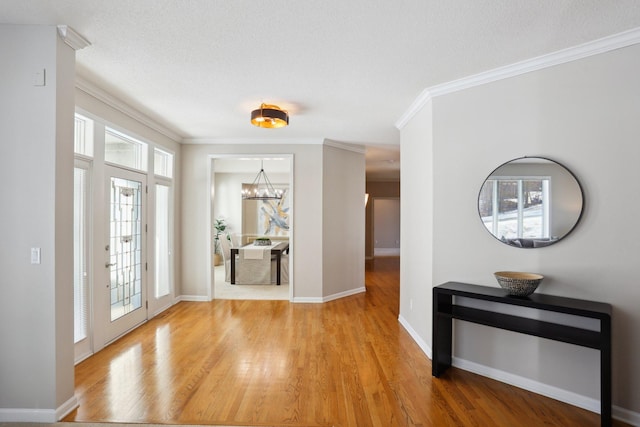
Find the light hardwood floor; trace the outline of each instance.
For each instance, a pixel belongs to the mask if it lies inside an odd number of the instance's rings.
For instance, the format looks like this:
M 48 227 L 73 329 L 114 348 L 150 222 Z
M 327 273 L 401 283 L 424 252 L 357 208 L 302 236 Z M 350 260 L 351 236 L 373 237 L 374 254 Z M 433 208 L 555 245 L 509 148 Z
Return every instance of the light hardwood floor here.
M 141 423 L 273 426 L 570 426 L 599 426 L 600 420 L 596 414 L 492 380 L 454 368 L 438 379 L 432 378 L 430 361 L 398 322 L 399 278 L 397 258 L 379 258 L 367 263 L 366 283 L 367 292 L 323 304 L 293 304 L 285 301 L 216 300 L 209 303 L 182 302 L 101 351 L 76 367 L 76 393 L 81 406 L 64 420 Z

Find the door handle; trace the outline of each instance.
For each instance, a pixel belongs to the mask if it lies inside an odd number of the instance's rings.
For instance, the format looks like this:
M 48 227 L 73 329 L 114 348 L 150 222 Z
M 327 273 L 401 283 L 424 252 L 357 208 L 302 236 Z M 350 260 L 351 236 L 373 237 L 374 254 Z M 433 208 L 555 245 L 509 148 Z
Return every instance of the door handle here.
M 105 268 L 109 268 L 113 266 L 117 265 L 117 263 L 107 263 L 109 262 L 105 263 Z

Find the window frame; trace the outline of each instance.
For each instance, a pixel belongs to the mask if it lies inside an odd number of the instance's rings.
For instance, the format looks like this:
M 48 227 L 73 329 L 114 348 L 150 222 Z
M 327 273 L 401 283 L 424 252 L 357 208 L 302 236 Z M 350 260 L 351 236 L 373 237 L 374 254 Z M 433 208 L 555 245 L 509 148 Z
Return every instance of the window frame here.
M 525 238 L 539 238 L 542 239 L 550 238 L 551 222 L 550 208 L 551 196 L 550 192 L 551 186 L 551 176 L 489 176 L 483 186 L 492 183 L 492 209 L 491 216 L 492 220 L 490 226 L 482 219 L 485 226 L 494 236 L 499 236 L 500 215 L 499 210 L 499 182 L 514 181 L 518 184 L 517 197 L 517 215 L 516 219 L 517 223 L 516 236 L 500 236 L 499 239 L 505 239 L 524 238 L 524 181 L 541 181 L 542 193 L 542 212 L 541 216 L 542 222 L 541 226 L 542 236 L 528 237 Z
M 131 132 L 123 131 L 115 127 L 111 124 L 105 122 L 104 125 L 104 154 L 103 152 L 104 163 L 110 165 L 124 169 L 146 174 L 147 176 L 150 174 L 149 169 L 149 148 L 155 145 L 133 135 Z M 127 142 L 137 145 L 143 148 L 140 154 L 140 161 L 141 167 L 139 168 L 131 165 L 120 163 L 107 159 L 107 134 L 110 133 L 116 137 L 120 138 Z
M 174 178 L 175 162 L 175 154 L 171 151 L 164 148 L 165 147 L 161 148 L 154 144 L 153 149 L 153 173 L 154 177 L 158 180 L 167 180 L 172 182 Z M 169 164 L 169 175 L 160 174 L 156 172 L 156 165 L 155 156 L 156 152 L 160 153 L 167 156 L 170 160 Z

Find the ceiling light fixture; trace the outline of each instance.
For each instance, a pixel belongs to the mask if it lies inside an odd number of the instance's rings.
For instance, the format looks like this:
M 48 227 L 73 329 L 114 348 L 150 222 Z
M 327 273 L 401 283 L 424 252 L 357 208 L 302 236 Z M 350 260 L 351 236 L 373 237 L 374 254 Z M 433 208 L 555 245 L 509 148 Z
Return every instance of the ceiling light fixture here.
M 261 162 L 261 169 L 254 180 L 252 184 L 248 185 L 243 184 L 242 197 L 243 200 L 280 200 L 283 196 L 283 190 L 274 188 L 263 169 L 263 162 Z
M 256 126 L 264 128 L 278 128 L 286 126 L 289 124 L 289 115 L 286 111 L 275 105 L 266 104 L 262 103 L 260 108 L 252 111 L 251 116 L 251 123 Z

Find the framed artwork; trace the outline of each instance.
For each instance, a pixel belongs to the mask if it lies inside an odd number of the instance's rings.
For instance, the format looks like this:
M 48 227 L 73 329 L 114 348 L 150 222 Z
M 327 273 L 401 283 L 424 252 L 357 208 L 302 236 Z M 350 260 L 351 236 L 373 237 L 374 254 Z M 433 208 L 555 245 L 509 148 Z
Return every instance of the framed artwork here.
M 290 216 L 289 189 L 287 185 L 277 185 L 276 187 L 284 190 L 281 200 L 261 200 L 257 205 L 258 230 L 259 234 L 267 236 L 289 236 L 289 220 Z

